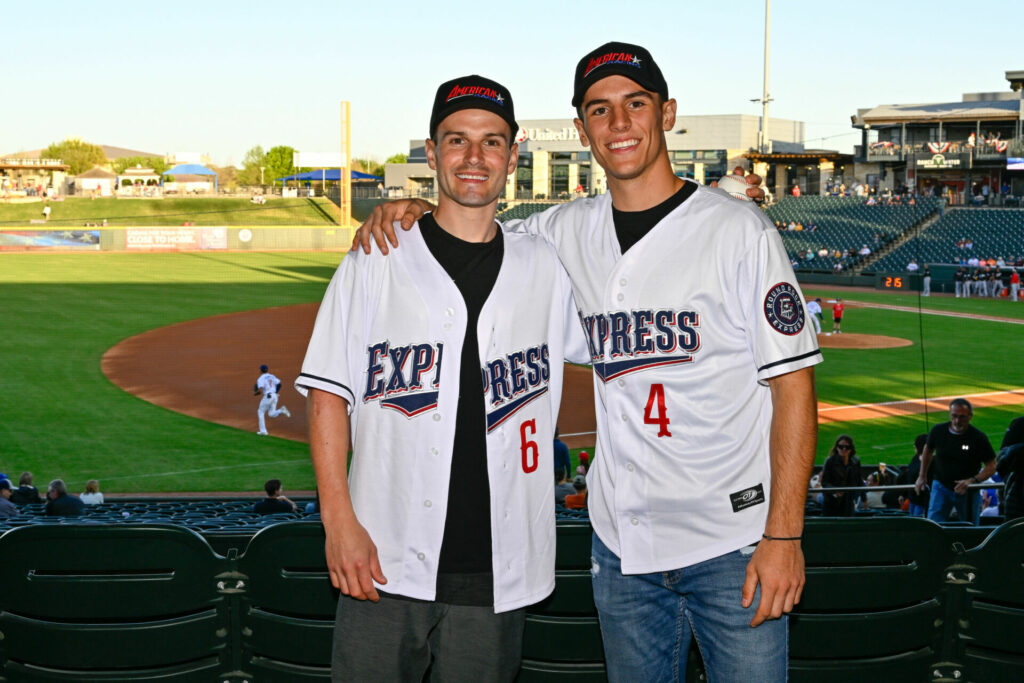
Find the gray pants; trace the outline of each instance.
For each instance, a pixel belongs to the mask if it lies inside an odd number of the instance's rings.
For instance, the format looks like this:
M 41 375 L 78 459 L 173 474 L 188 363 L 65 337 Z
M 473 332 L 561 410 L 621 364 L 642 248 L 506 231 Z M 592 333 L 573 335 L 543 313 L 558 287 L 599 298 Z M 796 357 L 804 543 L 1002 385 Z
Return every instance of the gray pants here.
M 923 287 L 922 296 L 930 296 L 931 279 L 930 275 L 923 277 Z
M 429 681 L 475 683 L 513 681 L 520 667 L 525 608 L 496 614 L 492 607 L 451 605 L 444 603 L 403 600 L 382 594 L 380 602 L 359 601 L 345 596 L 340 596 L 333 640 L 332 681 L 421 683 L 429 667 Z

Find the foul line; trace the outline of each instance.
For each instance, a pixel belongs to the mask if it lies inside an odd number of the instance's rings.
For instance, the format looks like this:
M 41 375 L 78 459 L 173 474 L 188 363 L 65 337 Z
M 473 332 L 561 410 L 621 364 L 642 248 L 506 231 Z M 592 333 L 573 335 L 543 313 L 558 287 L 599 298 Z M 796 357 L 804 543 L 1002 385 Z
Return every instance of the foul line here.
M 309 462 L 309 458 L 294 459 L 273 461 L 265 461 L 224 466 L 217 466 L 170 472 L 115 476 L 103 476 L 104 481 L 112 480 L 135 479 L 196 474 L 214 471 L 240 469 L 255 467 L 259 466 L 301 463 Z

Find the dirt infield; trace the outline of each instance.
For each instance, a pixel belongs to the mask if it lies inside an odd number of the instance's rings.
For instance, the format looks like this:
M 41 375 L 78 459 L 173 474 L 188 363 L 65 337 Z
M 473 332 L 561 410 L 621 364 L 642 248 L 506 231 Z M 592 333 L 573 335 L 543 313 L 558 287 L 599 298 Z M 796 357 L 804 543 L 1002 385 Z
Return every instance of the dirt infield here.
M 855 349 L 870 349 L 903 347 L 912 345 L 912 341 L 902 338 L 877 335 L 850 333 L 837 334 L 823 333 L 817 336 L 820 348 Z
M 305 400 L 291 385 L 299 372 L 319 304 L 305 304 L 209 317 L 154 329 L 122 341 L 104 354 L 101 367 L 105 375 L 118 387 L 151 403 L 186 415 L 253 432 L 257 430 L 257 410 L 260 398 L 253 395 L 253 385 L 259 374 L 259 366 L 265 362 L 283 382 L 279 403 L 291 409 L 292 418 L 267 419 L 270 435 L 307 442 Z M 561 432 L 585 435 L 565 439 L 572 448 L 593 445 L 595 425 L 592 378 L 589 368 L 567 365 L 560 421 Z
M 202 318 L 148 331 L 125 340 L 108 350 L 102 358 L 102 371 L 115 385 L 153 404 L 194 417 L 253 432 L 257 430 L 258 397 L 252 393 L 260 364 L 266 363 L 283 382 L 280 404 L 290 407 L 292 418 L 267 419 L 270 435 L 307 442 L 305 400 L 293 388 L 291 382 L 297 377 L 319 304 L 304 304 Z M 593 445 L 596 425 L 590 368 L 567 365 L 559 423 L 566 442 L 573 448 Z M 917 400 L 842 407 L 819 402 L 819 424 L 921 413 L 925 411 L 925 401 Z M 904 339 L 854 333 L 818 337 L 821 347 L 855 349 L 906 346 L 912 342 Z M 1024 390 L 967 396 L 977 407 L 1024 403 Z M 929 399 L 928 411 L 944 412 L 951 397 Z

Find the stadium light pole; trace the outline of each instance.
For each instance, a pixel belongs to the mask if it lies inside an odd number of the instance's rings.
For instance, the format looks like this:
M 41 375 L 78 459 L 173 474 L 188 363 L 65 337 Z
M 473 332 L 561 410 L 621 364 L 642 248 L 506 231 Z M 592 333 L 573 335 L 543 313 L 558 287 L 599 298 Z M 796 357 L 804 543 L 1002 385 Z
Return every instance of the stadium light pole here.
M 763 90 L 761 100 L 753 99 L 752 102 L 760 102 L 762 106 L 761 126 L 759 132 L 759 152 L 766 154 L 770 153 L 769 130 L 768 116 L 769 112 L 769 104 L 772 100 L 769 95 L 769 60 L 770 38 L 770 0 L 765 0 L 765 31 L 763 65 Z

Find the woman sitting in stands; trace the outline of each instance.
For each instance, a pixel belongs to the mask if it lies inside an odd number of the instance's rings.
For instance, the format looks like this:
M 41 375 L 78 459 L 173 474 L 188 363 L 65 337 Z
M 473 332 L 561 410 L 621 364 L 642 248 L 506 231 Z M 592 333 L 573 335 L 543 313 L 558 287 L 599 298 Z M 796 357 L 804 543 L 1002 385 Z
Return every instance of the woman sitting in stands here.
M 79 496 L 81 501 L 87 505 L 96 505 L 104 503 L 104 496 L 99 490 L 99 485 L 98 480 L 92 479 L 86 483 L 85 492 Z
M 828 492 L 830 487 L 864 486 L 860 474 L 860 462 L 856 455 L 853 439 L 849 435 L 841 434 L 836 440 L 824 465 L 821 475 L 821 486 L 824 490 L 823 516 L 852 516 L 854 512 L 855 502 L 860 493 L 853 491 Z

